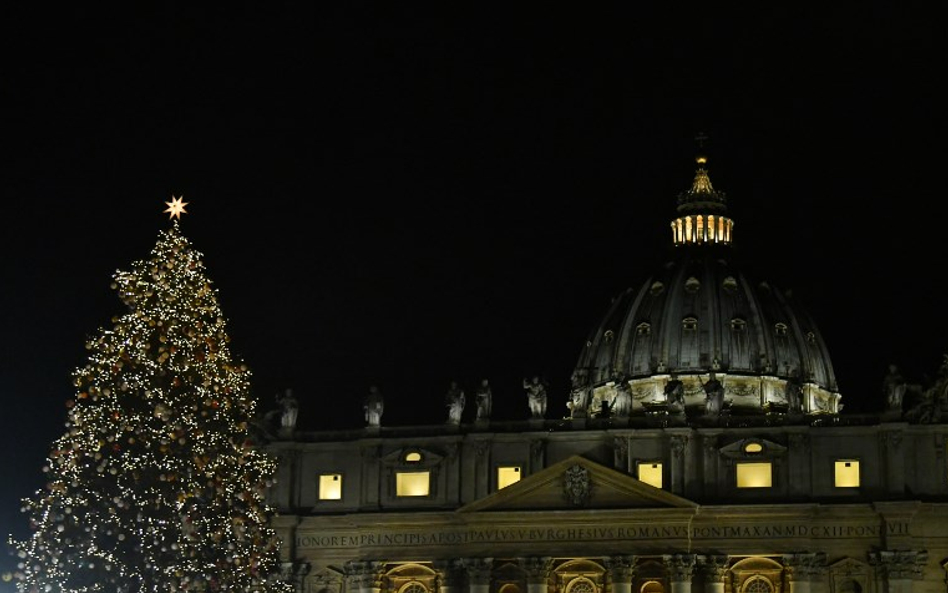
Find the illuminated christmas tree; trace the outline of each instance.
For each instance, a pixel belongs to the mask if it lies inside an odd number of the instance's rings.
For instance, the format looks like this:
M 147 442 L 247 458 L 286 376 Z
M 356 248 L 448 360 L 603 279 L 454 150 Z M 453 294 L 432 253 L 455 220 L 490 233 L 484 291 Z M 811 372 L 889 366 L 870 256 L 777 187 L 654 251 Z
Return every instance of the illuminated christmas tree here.
M 46 468 L 47 486 L 25 502 L 33 533 L 24 541 L 11 541 L 20 558 L 17 575 L 20 592 L 62 592 L 289 591 L 293 588 L 273 577 L 278 567 L 278 541 L 268 522 L 273 513 L 263 497 L 276 469 L 275 461 L 253 446 L 247 429 L 255 410 L 246 366 L 232 357 L 216 291 L 206 277 L 202 257 L 181 233 L 178 220 L 185 204 L 180 198 L 168 203 L 173 221 L 170 230 L 162 231 L 149 259 L 135 262 L 129 271 L 116 272 L 113 286 L 129 310 L 87 342 L 88 363 L 74 373 L 75 398 L 68 401 L 67 431 L 53 443 Z

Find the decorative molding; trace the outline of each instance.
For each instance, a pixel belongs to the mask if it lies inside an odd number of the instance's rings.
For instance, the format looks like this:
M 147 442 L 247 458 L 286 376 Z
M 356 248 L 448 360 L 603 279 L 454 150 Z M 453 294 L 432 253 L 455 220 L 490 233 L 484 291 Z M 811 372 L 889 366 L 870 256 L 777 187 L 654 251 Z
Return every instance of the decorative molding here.
M 880 432 L 880 439 L 881 443 L 884 448 L 889 448 L 890 444 L 893 451 L 899 448 L 903 440 L 903 435 L 902 431 L 893 431 L 884 431 Z
M 462 571 L 465 567 L 460 559 L 442 559 L 433 561 L 432 566 L 439 574 L 439 580 L 445 585 L 450 586 L 459 586 L 463 581 L 462 576 Z
M 627 466 L 629 445 L 627 437 L 618 436 L 613 438 L 614 459 L 614 463 L 617 468 L 625 469 Z
M 489 585 L 493 566 L 493 558 L 460 558 L 460 564 L 467 573 L 470 584 L 475 585 Z
M 723 555 L 698 555 L 696 558 L 696 565 L 707 582 L 720 583 L 724 582 L 728 573 L 728 557 Z
M 588 469 L 581 465 L 577 464 L 565 470 L 563 476 L 563 481 L 564 495 L 567 501 L 575 506 L 587 506 L 592 493 L 592 486 Z
M 635 560 L 633 556 L 621 555 L 616 555 L 603 559 L 603 563 L 607 570 L 610 578 L 613 582 L 630 583 L 635 575 Z
M 787 575 L 791 581 L 808 581 L 817 576 L 824 575 L 827 569 L 825 553 L 795 553 L 782 555 Z
M 679 459 L 683 457 L 685 449 L 689 441 L 689 437 L 685 435 L 672 435 L 670 441 L 670 446 L 673 453 Z
M 550 573 L 552 566 L 552 559 L 549 557 L 522 557 L 517 559 L 519 565 L 526 575 L 528 584 L 548 584 Z
M 692 554 L 675 554 L 671 555 L 663 555 L 662 558 L 671 582 L 691 582 L 696 566 L 696 555 Z
M 887 579 L 909 579 L 918 580 L 922 578 L 924 566 L 928 559 L 928 554 L 926 550 L 884 550 L 876 552 L 869 552 L 870 563 Z

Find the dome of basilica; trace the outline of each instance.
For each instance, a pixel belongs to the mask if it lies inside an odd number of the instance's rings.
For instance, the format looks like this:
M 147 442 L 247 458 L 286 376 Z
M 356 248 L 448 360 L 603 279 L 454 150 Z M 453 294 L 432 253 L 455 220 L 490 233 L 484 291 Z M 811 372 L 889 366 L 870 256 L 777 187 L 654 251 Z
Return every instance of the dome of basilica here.
M 571 413 L 575 417 L 611 414 L 623 416 L 650 415 L 691 423 L 712 422 L 729 415 L 766 415 L 789 419 L 838 414 L 842 407 L 829 354 L 814 320 L 792 297 L 770 284 L 749 278 L 739 268 L 732 245 L 734 222 L 728 215 L 726 195 L 712 187 L 707 169 L 707 157 L 698 156 L 696 177 L 690 188 L 678 196 L 676 218 L 671 222 L 673 258 L 654 272 L 638 289 L 630 289 L 615 298 L 584 344 L 572 376 Z

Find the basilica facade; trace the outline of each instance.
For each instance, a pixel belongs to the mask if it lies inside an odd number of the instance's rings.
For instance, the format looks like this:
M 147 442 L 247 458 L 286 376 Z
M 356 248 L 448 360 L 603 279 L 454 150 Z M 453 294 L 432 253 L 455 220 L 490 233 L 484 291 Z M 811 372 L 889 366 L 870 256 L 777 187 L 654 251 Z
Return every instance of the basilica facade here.
M 730 251 L 734 230 L 725 195 L 712 187 L 705 156 L 699 156 L 692 186 L 679 195 L 670 227 L 675 256 L 639 286 L 616 298 L 579 350 L 566 418 L 551 418 L 541 384 L 524 381 L 532 417 L 520 422 L 491 417 L 489 389 L 476 393 L 477 419 L 465 424 L 455 417 L 438 426 L 386 427 L 377 401 L 366 400 L 366 427 L 305 433 L 285 425 L 264 446 L 280 460 L 278 480 L 269 493 L 281 542 L 285 576 L 305 593 L 934 593 L 948 590 L 948 372 L 921 392 L 892 379 L 887 409 L 873 416 L 844 414 L 830 356 L 814 321 L 786 293 L 745 276 Z

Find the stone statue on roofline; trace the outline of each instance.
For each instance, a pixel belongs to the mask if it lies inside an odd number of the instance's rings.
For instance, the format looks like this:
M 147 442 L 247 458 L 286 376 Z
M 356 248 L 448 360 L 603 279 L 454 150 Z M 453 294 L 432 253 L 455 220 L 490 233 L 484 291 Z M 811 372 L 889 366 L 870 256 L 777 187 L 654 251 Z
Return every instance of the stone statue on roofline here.
M 547 395 L 545 382 L 541 379 L 539 375 L 534 375 L 530 380 L 524 379 L 523 384 L 527 397 L 527 401 L 531 419 L 542 419 L 545 417 L 547 402 Z
M 451 381 L 447 392 L 445 396 L 445 404 L 448 410 L 447 424 L 460 425 L 461 419 L 466 402 L 466 398 L 465 394 L 456 381 Z
M 364 401 L 363 407 L 365 414 L 365 419 L 368 427 L 379 427 L 382 414 L 384 410 L 384 401 L 381 393 L 376 385 L 372 385 Z
M 587 414 L 587 409 L 589 405 L 589 399 L 590 389 L 584 375 L 575 372 L 571 378 L 571 383 L 570 400 L 567 405 L 571 418 L 584 418 Z
M 282 395 L 278 393 L 276 400 L 279 406 L 280 414 L 280 428 L 281 432 L 291 432 L 295 429 L 299 408 L 298 401 L 295 397 L 292 389 L 286 389 Z
M 927 388 L 917 385 L 909 384 L 906 389 L 906 395 L 913 394 L 912 405 L 903 415 L 907 421 L 922 424 L 940 423 L 948 420 L 948 354 L 945 354 L 934 382 Z
M 476 420 L 481 421 L 489 419 L 491 413 L 492 399 L 492 391 L 488 379 L 484 378 L 481 382 L 475 394 L 476 414 Z

